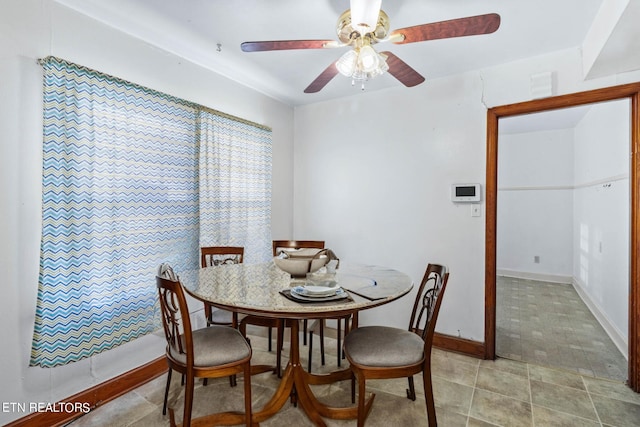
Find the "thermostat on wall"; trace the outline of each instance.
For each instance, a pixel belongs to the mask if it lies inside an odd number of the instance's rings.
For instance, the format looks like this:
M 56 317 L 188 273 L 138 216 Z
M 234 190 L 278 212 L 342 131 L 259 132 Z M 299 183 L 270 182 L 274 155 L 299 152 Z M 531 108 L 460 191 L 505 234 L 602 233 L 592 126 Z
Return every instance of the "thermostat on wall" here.
M 451 189 L 451 196 L 452 202 L 457 203 L 475 203 L 480 202 L 480 184 L 452 184 Z

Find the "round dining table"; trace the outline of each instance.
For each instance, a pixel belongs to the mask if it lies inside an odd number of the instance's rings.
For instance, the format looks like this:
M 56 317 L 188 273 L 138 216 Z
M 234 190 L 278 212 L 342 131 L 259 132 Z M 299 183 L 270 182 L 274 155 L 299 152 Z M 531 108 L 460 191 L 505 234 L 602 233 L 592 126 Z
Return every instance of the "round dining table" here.
M 330 407 L 317 400 L 309 386 L 351 379 L 352 375 L 348 368 L 325 374 L 313 374 L 306 371 L 300 361 L 299 348 L 299 320 L 334 318 L 356 314 L 360 311 L 383 305 L 402 297 L 411 291 L 413 283 L 409 276 L 396 270 L 377 266 L 342 264 L 334 274 L 313 273 L 301 278 L 292 278 L 290 274 L 280 269 L 272 262 L 255 264 L 230 264 L 180 272 L 179 278 L 187 293 L 197 299 L 219 308 L 241 314 L 254 315 L 285 320 L 291 328 L 289 360 L 283 374 L 278 388 L 268 403 L 260 410 L 253 412 L 252 421 L 258 423 L 268 419 L 280 410 L 290 397 L 317 426 L 326 426 L 323 418 L 344 419 L 357 419 L 357 406 Z M 316 298 L 305 298 L 304 287 L 312 285 L 335 286 L 345 291 L 328 297 Z M 239 413 L 237 423 L 241 425 L 245 421 Z M 264 372 L 264 370 L 252 370 L 252 372 Z M 357 328 L 357 319 L 352 326 Z

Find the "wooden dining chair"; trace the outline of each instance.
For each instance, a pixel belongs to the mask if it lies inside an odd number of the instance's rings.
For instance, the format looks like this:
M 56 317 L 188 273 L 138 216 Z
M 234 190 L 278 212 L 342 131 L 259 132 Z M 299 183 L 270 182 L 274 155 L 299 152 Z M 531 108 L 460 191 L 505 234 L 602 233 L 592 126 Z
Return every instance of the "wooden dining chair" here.
M 251 369 L 250 362 L 252 354 L 250 346 L 237 329 L 216 325 L 192 331 L 188 308 L 182 285 L 171 269 L 165 267 L 163 277 L 156 277 L 163 326 L 167 343 L 166 356 L 169 368 L 164 400 L 163 414 L 166 414 L 168 395 L 173 369 L 186 377 L 182 426 L 190 427 L 194 393 L 194 378 L 214 378 L 235 375 L 243 372 L 244 384 L 244 419 L 247 426 L 251 426 Z M 234 413 L 228 412 L 221 412 L 206 416 L 211 422 L 221 421 Z M 174 409 L 169 408 L 171 426 L 175 426 Z
M 445 266 L 429 263 L 421 283 L 414 303 L 408 330 L 382 326 L 370 326 L 353 329 L 345 338 L 344 349 L 355 378 L 352 378 L 352 400 L 355 401 L 355 379 L 358 383 L 358 427 L 363 427 L 372 405 L 375 393 L 365 405 L 365 383 L 367 379 L 408 378 L 407 397 L 412 400 L 416 399 L 413 379 L 413 375 L 422 372 L 428 422 L 429 427 L 437 426 L 431 375 L 431 351 L 436 322 L 449 275 Z
M 214 266 L 243 263 L 244 254 L 244 247 L 232 246 L 214 246 L 210 247 L 201 247 L 201 268 Z M 238 321 L 237 314 L 229 311 L 217 308 L 204 301 L 204 310 L 207 326 L 215 325 L 230 326 L 236 328 L 238 327 Z M 235 374 L 229 377 L 231 387 L 237 386 Z M 208 385 L 208 380 L 206 377 L 203 381 L 204 386 Z
M 230 246 L 215 246 L 211 247 L 201 247 L 201 268 L 228 264 L 238 264 L 243 262 L 244 254 L 244 247 Z M 204 301 L 204 311 L 207 322 L 207 326 L 214 325 L 223 325 L 237 327 L 237 315 L 227 310 L 219 309 Z

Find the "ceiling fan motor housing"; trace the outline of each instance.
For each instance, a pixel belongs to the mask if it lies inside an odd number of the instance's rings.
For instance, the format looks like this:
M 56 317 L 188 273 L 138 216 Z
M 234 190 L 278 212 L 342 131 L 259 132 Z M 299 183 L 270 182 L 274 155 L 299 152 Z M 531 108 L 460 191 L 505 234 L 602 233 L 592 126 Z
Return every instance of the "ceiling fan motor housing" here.
M 345 44 L 351 44 L 360 36 L 359 32 L 353 27 L 351 19 L 351 10 L 347 10 L 340 15 L 337 24 L 337 36 L 340 41 Z M 378 41 L 386 38 L 390 28 L 389 17 L 383 10 L 380 10 L 377 23 L 375 30 L 366 35 L 370 37 L 372 45 Z

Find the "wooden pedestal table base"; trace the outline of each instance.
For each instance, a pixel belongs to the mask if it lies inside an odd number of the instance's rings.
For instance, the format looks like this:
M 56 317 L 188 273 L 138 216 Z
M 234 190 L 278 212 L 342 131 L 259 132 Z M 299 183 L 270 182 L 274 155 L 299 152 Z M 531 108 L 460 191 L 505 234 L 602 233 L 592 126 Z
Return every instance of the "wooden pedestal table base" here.
M 305 371 L 300 361 L 299 351 L 298 322 L 293 321 L 291 327 L 290 359 L 283 374 L 280 384 L 274 395 L 261 411 L 254 412 L 252 419 L 255 422 L 260 422 L 269 418 L 278 412 L 290 398 L 302 408 L 309 418 L 318 426 L 327 426 L 321 417 L 336 419 L 357 419 L 357 406 L 349 407 L 329 407 L 320 402 L 314 395 L 309 386 L 327 384 L 350 379 L 352 374 L 349 368 L 327 374 L 311 374 Z M 369 400 L 368 405 L 372 403 L 373 395 Z
M 351 379 L 352 374 L 349 368 L 327 374 L 310 374 L 305 371 L 300 361 L 299 350 L 299 330 L 298 321 L 293 321 L 291 327 L 290 359 L 282 376 L 280 384 L 274 395 L 264 407 L 252 415 L 252 425 L 256 426 L 261 422 L 267 420 L 278 412 L 290 398 L 303 409 L 307 416 L 318 426 L 327 427 L 322 417 L 336 419 L 357 419 L 357 406 L 349 407 L 329 407 L 320 402 L 314 395 L 309 386 L 328 384 Z M 244 424 L 244 414 L 240 412 L 227 412 L 200 417 L 192 420 L 192 427 L 208 425 L 237 425 Z M 252 375 L 263 372 L 272 371 L 273 367 L 266 369 L 264 365 L 252 366 Z M 366 409 L 369 410 L 373 401 L 373 394 L 366 403 Z M 175 426 L 172 409 L 169 409 L 171 422 L 171 426 Z

